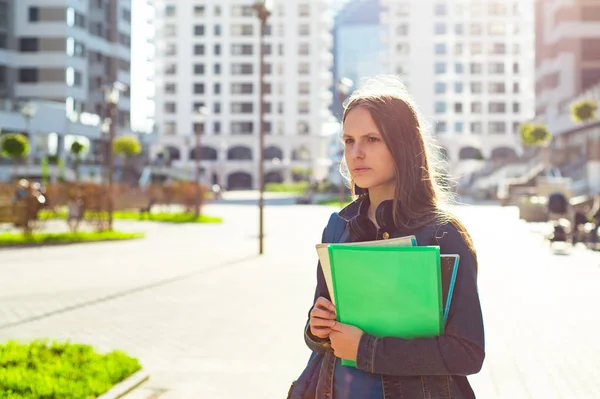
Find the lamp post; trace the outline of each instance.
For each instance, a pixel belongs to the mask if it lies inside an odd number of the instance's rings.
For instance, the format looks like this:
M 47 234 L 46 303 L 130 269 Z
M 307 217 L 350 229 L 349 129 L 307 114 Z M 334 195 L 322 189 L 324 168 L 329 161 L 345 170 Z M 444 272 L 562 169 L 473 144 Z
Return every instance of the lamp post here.
M 106 155 L 107 155 L 107 167 L 108 171 L 107 176 L 107 196 L 108 228 L 110 232 L 112 230 L 113 222 L 113 201 L 112 194 L 114 161 L 113 152 L 113 144 L 116 133 L 116 128 L 115 124 L 116 120 L 116 110 L 119 100 L 120 93 L 126 91 L 126 86 L 119 82 L 115 82 L 112 84 L 103 86 L 105 96 L 105 100 L 108 106 L 107 118 L 108 124 L 108 139 Z
M 21 115 L 25 118 L 26 122 L 26 128 L 29 139 L 30 146 L 34 151 L 30 151 L 30 155 L 33 156 L 33 154 L 36 148 L 34 138 L 31 129 L 31 120 L 35 115 L 37 111 L 36 105 L 32 102 L 28 101 L 23 104 L 20 110 Z
M 195 131 L 195 135 L 196 139 L 195 146 L 194 156 L 196 168 L 195 179 L 195 218 L 198 218 L 200 214 L 201 190 L 200 180 L 201 178 L 201 136 L 204 125 L 205 116 L 208 114 L 208 108 L 205 106 L 200 106 L 195 114 L 197 122 Z
M 260 130 L 259 137 L 259 199 L 258 203 L 259 211 L 259 254 L 263 255 L 264 249 L 263 241 L 264 235 L 264 223 L 263 219 L 264 213 L 264 190 L 265 186 L 264 181 L 264 137 L 265 133 L 264 112 L 264 37 L 266 33 L 266 28 L 267 20 L 271 13 L 272 3 L 270 0 L 257 1 L 253 6 L 257 13 L 260 23 L 259 54 L 259 121 Z
M 340 121 L 343 117 L 344 103 L 347 98 L 354 83 L 350 78 L 342 77 L 337 84 L 337 89 L 341 108 Z M 344 204 L 345 191 L 343 181 L 343 179 L 340 175 L 339 198 L 340 205 Z M 343 158 L 343 152 L 342 155 Z

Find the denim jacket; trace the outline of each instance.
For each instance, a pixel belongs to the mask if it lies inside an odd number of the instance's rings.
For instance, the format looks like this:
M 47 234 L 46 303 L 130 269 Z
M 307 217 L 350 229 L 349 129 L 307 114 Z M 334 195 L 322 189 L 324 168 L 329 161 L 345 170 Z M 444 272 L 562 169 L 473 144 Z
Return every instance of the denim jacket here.
M 376 215 L 379 228 L 365 219 L 368 206 L 368 197 L 362 197 L 331 217 L 341 217 L 345 222 L 345 229 L 338 242 L 363 241 L 358 237 L 367 230 L 367 236 L 378 239 L 399 237 L 414 234 L 419 245 L 439 245 L 441 254 L 460 254 L 460 263 L 450 311 L 443 336 L 408 340 L 391 337 L 377 337 L 364 333 L 360 341 L 357 356 L 357 369 L 381 375 L 385 399 L 414 398 L 434 399 L 441 398 L 465 399 L 476 398 L 465 376 L 480 372 L 485 357 L 483 323 L 477 286 L 477 263 L 455 225 L 434 221 L 415 230 L 401 231 L 394 226 L 391 211 L 391 201 L 385 201 L 377 208 Z M 316 399 L 331 399 L 333 395 L 333 380 L 335 359 L 329 340 L 320 339 L 312 335 L 307 322 L 304 334 L 306 343 L 312 351 L 323 355 L 316 385 Z M 317 269 L 317 285 L 314 301 L 320 296 L 330 299 L 320 264 Z

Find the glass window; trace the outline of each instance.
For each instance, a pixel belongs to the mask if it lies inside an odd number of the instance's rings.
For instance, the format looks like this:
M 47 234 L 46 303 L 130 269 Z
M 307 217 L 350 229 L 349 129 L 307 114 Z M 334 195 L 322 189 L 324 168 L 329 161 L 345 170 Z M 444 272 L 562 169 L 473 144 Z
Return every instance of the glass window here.
M 442 82 L 436 82 L 435 85 L 435 93 L 440 94 L 442 94 L 446 92 L 446 83 Z
M 444 113 L 445 113 L 447 108 L 446 106 L 446 102 L 442 102 L 438 101 L 439 102 L 435 102 L 435 112 L 439 114 Z
M 442 62 L 439 62 L 435 63 L 435 73 L 438 74 L 442 74 L 446 73 L 446 64 Z
M 446 24 L 444 23 L 436 23 L 435 26 L 435 34 L 438 35 L 442 35 L 446 34 Z

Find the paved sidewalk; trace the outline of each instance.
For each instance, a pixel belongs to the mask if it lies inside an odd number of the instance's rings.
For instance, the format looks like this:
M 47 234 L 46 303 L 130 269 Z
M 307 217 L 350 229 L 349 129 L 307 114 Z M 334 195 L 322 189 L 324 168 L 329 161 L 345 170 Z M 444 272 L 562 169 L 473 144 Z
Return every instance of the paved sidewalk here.
M 291 380 L 299 374 L 309 355 L 302 338 L 302 330 L 314 290 L 316 257 L 314 246 L 332 209 L 318 206 L 274 206 L 266 209 L 266 255 L 258 258 L 257 225 L 258 216 L 255 207 L 232 205 L 212 205 L 205 212 L 226 218 L 222 225 L 169 226 L 152 223 L 117 222 L 126 229 L 142 228 L 147 234 L 146 240 L 21 250 L 0 251 L 0 341 L 11 338 L 29 339 L 44 336 L 90 343 L 102 350 L 122 349 L 138 357 L 153 376 L 131 399 L 232 398 L 284 398 Z M 515 208 L 472 206 L 457 209 L 475 238 L 480 260 L 480 290 L 486 326 L 487 356 L 483 371 L 470 379 L 480 398 L 595 398 L 600 390 L 600 343 L 597 338 L 600 325 L 597 309 L 600 298 L 600 254 L 577 248 L 571 255 L 553 255 L 541 237 L 517 219 Z

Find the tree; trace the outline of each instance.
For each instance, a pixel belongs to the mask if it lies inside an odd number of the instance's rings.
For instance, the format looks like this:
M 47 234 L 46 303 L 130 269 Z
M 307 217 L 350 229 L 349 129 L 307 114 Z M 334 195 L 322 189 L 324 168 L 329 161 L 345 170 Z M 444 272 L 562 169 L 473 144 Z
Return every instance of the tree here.
M 79 167 L 81 159 L 81 155 L 84 150 L 85 150 L 85 146 L 81 143 L 77 141 L 74 141 L 71 146 L 70 149 L 71 154 L 74 156 L 74 169 L 76 181 L 79 181 Z
M 584 123 L 592 121 L 596 119 L 597 103 L 593 100 L 583 100 L 573 103 L 571 109 L 571 113 L 572 119 L 576 122 Z
M 29 142 L 27 137 L 21 134 L 15 133 L 11 133 L 0 136 L 0 153 L 4 156 L 11 159 L 15 168 L 16 168 L 17 163 L 29 153 Z
M 539 146 L 545 144 L 551 140 L 552 136 L 550 132 L 546 126 L 542 124 L 534 123 L 526 123 L 521 125 L 520 130 L 520 135 L 522 141 L 525 146 Z
M 131 161 L 133 157 L 141 153 L 141 145 L 137 137 L 133 135 L 123 135 L 115 139 L 113 143 L 113 150 L 115 154 L 125 157 L 125 165 L 124 170 L 126 171 L 132 169 Z

